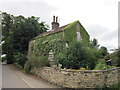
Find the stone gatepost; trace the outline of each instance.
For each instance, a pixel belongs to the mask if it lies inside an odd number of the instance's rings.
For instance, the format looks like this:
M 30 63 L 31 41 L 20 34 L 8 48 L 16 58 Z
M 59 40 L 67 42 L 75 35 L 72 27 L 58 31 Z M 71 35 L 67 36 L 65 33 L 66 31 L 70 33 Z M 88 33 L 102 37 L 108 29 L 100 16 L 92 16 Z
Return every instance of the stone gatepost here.
M 50 63 L 51 68 L 53 65 L 54 67 L 54 55 L 52 50 L 50 50 L 48 59 Z

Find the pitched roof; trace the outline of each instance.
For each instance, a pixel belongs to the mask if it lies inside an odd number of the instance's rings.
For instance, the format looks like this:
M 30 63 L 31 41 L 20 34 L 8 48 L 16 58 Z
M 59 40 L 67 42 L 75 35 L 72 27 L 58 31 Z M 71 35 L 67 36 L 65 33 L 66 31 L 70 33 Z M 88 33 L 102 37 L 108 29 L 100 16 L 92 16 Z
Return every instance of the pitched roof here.
M 78 19 L 77 21 L 75 21 L 66 25 L 60 27 L 55 30 L 51 30 L 43 33 L 37 36 L 31 40 L 31 41 L 44 36 L 49 35 L 60 32 L 64 31 L 64 29 L 69 27 L 70 26 L 75 24 L 76 23 L 80 23 Z
M 50 35 L 55 33 L 62 32 L 64 28 L 68 26 L 69 24 L 62 26 L 58 28 L 56 29 L 58 30 L 51 30 L 43 33 L 39 35 L 32 39 L 33 40 L 39 38 L 43 36 Z

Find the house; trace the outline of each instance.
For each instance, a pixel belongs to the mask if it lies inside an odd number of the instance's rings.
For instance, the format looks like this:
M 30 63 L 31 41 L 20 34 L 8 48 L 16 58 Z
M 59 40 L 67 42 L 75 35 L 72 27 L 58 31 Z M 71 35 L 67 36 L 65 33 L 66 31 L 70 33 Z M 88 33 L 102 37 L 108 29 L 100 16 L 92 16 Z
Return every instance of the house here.
M 35 57 L 39 56 L 37 57 L 42 56 L 48 56 L 50 51 L 52 50 L 52 51 L 55 56 L 65 48 L 69 47 L 69 45 L 75 41 L 82 41 L 86 43 L 89 43 L 89 35 L 85 29 L 81 24 L 79 21 L 76 21 L 60 27 L 60 25 L 58 21 L 58 17 L 53 16 L 52 28 L 53 29 L 49 31 L 41 34 L 36 37 L 32 40 L 30 41 L 29 46 L 28 57 L 30 58 L 35 56 Z

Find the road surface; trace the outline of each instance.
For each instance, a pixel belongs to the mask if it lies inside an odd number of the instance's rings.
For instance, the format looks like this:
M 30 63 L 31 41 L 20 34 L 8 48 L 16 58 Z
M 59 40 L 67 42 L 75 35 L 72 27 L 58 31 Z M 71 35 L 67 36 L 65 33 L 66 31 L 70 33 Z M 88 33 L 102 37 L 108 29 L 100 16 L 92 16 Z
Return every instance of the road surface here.
M 7 65 L 2 65 L 0 63 L 0 72 L 2 72 L 2 88 L 61 88 L 59 87 L 54 85 L 49 83 L 49 82 L 44 81 L 44 80 L 29 74 L 26 74 L 24 73 L 13 65 L 9 65 L 5 64 Z M 1 65 L 2 66 L 2 70 L 1 67 Z M 0 78 L 1 80 L 1 76 Z

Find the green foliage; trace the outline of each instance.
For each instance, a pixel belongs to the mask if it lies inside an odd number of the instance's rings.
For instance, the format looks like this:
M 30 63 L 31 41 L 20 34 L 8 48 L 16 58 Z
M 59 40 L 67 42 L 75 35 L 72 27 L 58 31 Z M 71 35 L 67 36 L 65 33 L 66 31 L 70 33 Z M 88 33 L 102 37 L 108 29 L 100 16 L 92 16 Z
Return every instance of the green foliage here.
M 98 48 L 99 46 L 98 41 L 95 37 L 92 42 L 91 40 L 90 47 L 94 48 Z
M 46 56 L 43 56 L 39 57 L 35 57 L 29 58 L 29 59 L 26 63 L 24 68 L 27 73 L 30 73 L 32 68 L 38 67 L 41 68 L 44 66 L 51 66 L 49 64 L 48 57 Z
M 14 55 L 14 63 L 19 67 L 24 68 L 24 65 L 27 60 L 27 59 L 26 55 L 21 53 L 16 53 L 18 54 Z
M 109 60 L 110 58 L 110 54 L 108 54 L 105 56 L 105 60 Z
M 13 17 L 9 15 L 11 14 L 3 13 L 2 12 L 3 17 L 2 24 L 2 41 L 6 41 L 5 42 L 2 46 L 2 53 L 5 54 L 6 54 L 5 60 L 7 60 L 7 63 L 13 63 L 13 59 L 12 61 L 13 55 L 12 56 L 13 52 L 12 54 L 13 50 L 12 47 L 13 49 L 13 44 L 10 44 L 14 41 L 10 38 L 12 38 L 11 34 L 13 33 L 11 32 L 12 30 L 11 31 L 12 25 L 12 21 L 11 17 Z
M 78 21 L 77 21 L 75 22 L 74 22 L 69 25 L 62 30 L 64 30 L 64 34 L 65 38 L 64 38 L 66 43 L 71 44 L 69 43 L 77 40 L 77 36 L 76 31 L 77 27 L 76 27 L 78 23 Z
M 107 48 L 103 46 L 100 48 L 101 55 L 103 56 L 103 57 L 107 55 L 108 53 Z
M 76 39 L 77 37 L 76 31 L 78 31 L 76 30 L 80 31 L 81 36 L 84 43 L 88 43 L 89 41 L 89 35 L 85 29 L 81 24 L 79 21 L 76 21 L 70 24 L 66 27 L 62 30 L 64 30 L 65 40 L 68 44 L 71 42 L 78 40 Z M 79 29 L 78 27 L 77 24 L 78 25 L 80 25 Z
M 103 58 L 107 56 L 106 55 L 108 54 L 107 48 L 103 46 L 99 49 L 98 46 L 99 47 L 98 41 L 95 37 L 89 44 L 90 49 L 91 48 L 95 48 L 98 49 L 97 52 L 99 50 L 99 58 Z
M 110 58 L 112 61 L 112 65 L 117 66 L 119 67 L 120 65 L 120 48 L 117 48 L 119 49 L 114 52 L 110 54 Z
M 120 48 L 118 48 L 117 57 L 118 55 L 118 61 L 117 59 L 118 64 L 119 65 L 116 65 L 120 67 Z
M 2 21 L 2 33 L 3 37 L 2 40 L 6 42 L 2 45 L 3 52 L 2 50 L 3 55 L 4 54 L 8 54 L 6 56 L 7 63 L 13 63 L 14 61 L 13 62 L 14 58 L 14 54 L 16 54 L 18 52 L 22 53 L 27 54 L 28 48 L 28 44 L 30 40 L 39 34 L 45 32 L 47 30 L 48 26 L 43 22 L 40 23 L 38 22 L 39 18 L 33 16 L 31 17 L 26 18 L 20 15 L 21 16 L 14 16 L 6 13 L 2 13 L 3 18 Z
M 55 56 L 56 59 L 56 55 L 61 52 L 62 52 L 63 49 L 66 48 L 65 44 L 67 43 L 69 45 L 73 42 L 77 40 L 77 34 L 76 32 L 78 28 L 77 27 L 78 24 L 82 25 L 78 22 L 80 21 L 76 21 L 70 24 L 64 28 L 63 29 L 61 32 L 50 34 L 46 33 L 48 34 L 45 34 L 42 36 L 38 38 L 37 38 L 34 40 L 30 42 L 29 47 L 28 57 L 39 56 L 44 56 L 48 55 L 49 51 L 52 50 Z M 86 40 L 83 39 L 83 41 L 85 41 L 87 40 L 88 42 L 89 40 L 89 36 L 83 27 L 81 26 L 79 29 L 83 30 L 81 32 L 86 32 L 82 35 L 83 34 L 81 33 L 81 36 L 87 37 L 86 38 Z
M 94 56 L 98 59 L 97 60 L 101 58 L 101 53 L 97 48 L 93 48 L 89 47 L 89 51 L 93 52 Z
M 91 49 L 87 47 L 84 47 L 82 43 L 78 42 L 74 42 L 70 47 L 66 49 L 61 53 L 57 56 L 57 60 L 61 65 L 62 63 L 62 68 L 66 68 L 79 69 L 81 67 L 83 67 L 89 69 L 94 69 L 94 68 L 96 64 L 97 59 L 94 54 L 95 54 L 94 50 Z
M 114 68 L 116 66 L 112 66 L 106 65 L 106 63 L 104 59 L 100 59 L 99 61 L 98 59 L 96 66 L 94 70 L 106 70 Z
M 82 38 L 83 43 L 88 44 L 90 43 L 89 39 L 90 41 L 90 36 L 89 35 L 85 29 L 81 24 L 80 22 L 80 31 Z
M 41 38 L 36 39 L 34 43 L 34 41 L 30 42 L 31 44 L 30 45 L 31 51 L 32 54 L 31 54 L 30 53 L 29 51 L 29 53 L 30 55 L 29 55 L 27 55 L 31 57 L 31 55 L 32 55 L 33 56 L 39 56 L 48 55 L 48 54 L 51 49 L 54 53 L 54 54 L 59 52 L 63 49 L 64 45 L 63 34 L 63 32 L 59 32 L 61 33 L 56 33 L 52 35 L 48 35 Z
M 16 44 L 14 44 L 15 46 L 13 47 L 19 51 L 19 52 L 23 52 L 27 53 L 28 49 L 28 44 L 30 40 L 39 34 L 46 31 L 47 29 L 45 25 L 43 24 L 45 23 L 39 23 L 38 20 L 40 18 L 36 18 L 32 16 L 32 17 L 25 18 L 21 16 L 17 16 L 19 17 L 15 17 L 16 23 L 18 23 L 13 26 L 16 26 L 14 31 L 13 32 L 13 36 L 14 42 L 12 42 Z
M 106 70 L 114 68 L 116 66 L 111 66 L 104 64 L 100 63 L 96 65 L 95 70 Z

